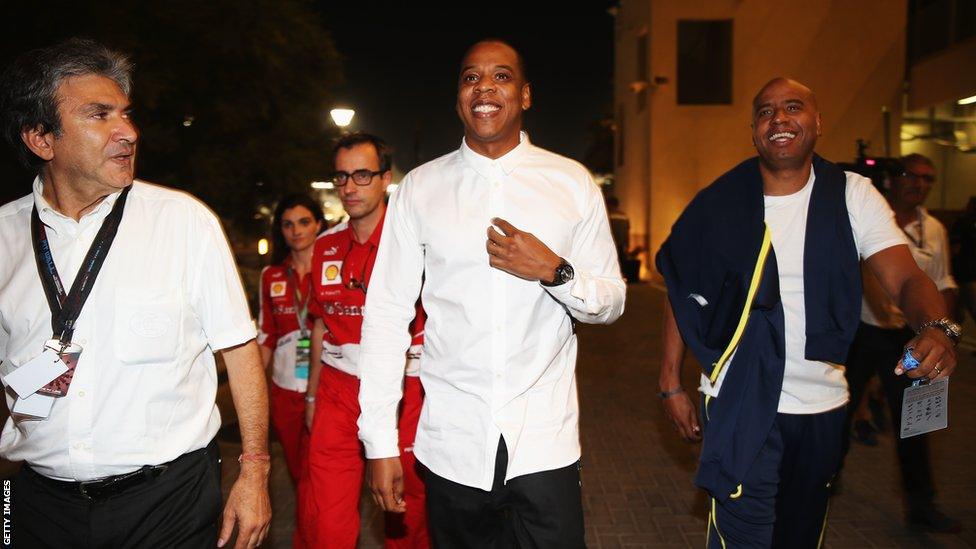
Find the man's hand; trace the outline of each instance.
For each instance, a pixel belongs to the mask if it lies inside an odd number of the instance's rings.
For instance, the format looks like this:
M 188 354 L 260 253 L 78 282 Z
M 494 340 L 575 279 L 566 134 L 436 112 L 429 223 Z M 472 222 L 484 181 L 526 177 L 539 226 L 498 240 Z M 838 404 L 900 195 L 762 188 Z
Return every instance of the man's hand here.
M 907 371 L 908 378 L 927 378 L 932 381 L 949 377 L 957 365 L 957 359 L 955 349 L 949 337 L 937 327 L 923 329 L 919 335 L 914 338 L 906 345 L 906 349 L 911 348 L 912 354 L 920 363 L 918 367 Z M 900 375 L 906 372 L 903 367 L 902 359 L 900 359 L 895 368 L 895 374 Z
M 403 513 L 406 509 L 406 504 L 403 497 L 404 485 L 402 465 L 399 456 L 387 458 L 373 459 L 368 460 L 369 484 L 373 499 L 380 508 L 388 512 Z
M 495 227 L 489 226 L 487 230 L 488 239 L 486 243 L 490 266 L 527 280 L 549 282 L 554 278 L 556 270 L 562 259 L 531 233 L 521 231 L 501 218 L 493 218 L 491 222 L 505 233 L 500 233 Z
M 686 442 L 697 442 L 701 441 L 701 432 L 699 419 L 697 410 L 687 393 L 683 391 L 679 393 L 668 397 L 663 400 L 664 411 L 667 416 L 673 424 L 675 428 Z
M 257 547 L 266 537 L 269 531 L 271 516 L 271 507 L 268 488 L 269 463 L 253 462 L 244 462 L 241 467 L 241 473 L 231 489 L 223 514 L 222 525 L 217 546 L 222 548 L 230 538 L 236 524 L 239 529 L 235 549 L 249 549 Z

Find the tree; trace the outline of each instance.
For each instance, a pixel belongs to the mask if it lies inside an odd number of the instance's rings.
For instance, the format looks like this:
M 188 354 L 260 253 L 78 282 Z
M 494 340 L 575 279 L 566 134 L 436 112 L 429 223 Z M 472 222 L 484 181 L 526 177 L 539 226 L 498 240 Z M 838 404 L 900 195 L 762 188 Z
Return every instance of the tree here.
M 129 3 L 94 0 L 87 2 L 46 2 L 43 9 L 34 3 L 18 2 L 4 8 L 5 16 L 0 31 L 4 65 L 18 53 L 72 36 L 88 36 L 131 55 L 136 66 L 133 91 L 134 115 L 141 134 L 137 176 L 188 191 L 202 199 L 223 218 L 234 241 L 266 231 L 267 223 L 254 219 L 260 208 L 284 192 L 306 192 L 310 181 L 323 178 L 330 167 L 329 143 L 333 135 L 325 114 L 330 101 L 330 89 L 341 81 L 339 58 L 332 41 L 312 3 L 304 0 L 212 0 L 206 3 L 187 0 L 153 0 Z M 11 172 L 10 160 L 0 160 L 4 180 L 25 179 L 24 173 Z

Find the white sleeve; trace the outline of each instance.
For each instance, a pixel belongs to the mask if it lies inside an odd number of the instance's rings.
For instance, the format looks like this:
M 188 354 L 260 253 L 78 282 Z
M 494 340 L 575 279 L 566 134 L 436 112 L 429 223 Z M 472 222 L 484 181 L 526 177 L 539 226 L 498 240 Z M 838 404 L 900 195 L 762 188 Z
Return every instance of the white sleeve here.
M 255 338 L 255 330 L 237 268 L 226 238 L 218 220 L 209 210 L 190 212 L 191 221 L 197 225 L 196 236 L 196 260 L 187 267 L 194 273 L 189 289 L 191 305 L 202 326 L 210 347 L 215 351 L 239 345 Z
M 360 438 L 364 445 L 366 457 L 370 459 L 398 456 L 397 409 L 402 396 L 404 369 L 404 355 L 411 343 L 409 327 L 416 313 L 415 305 L 421 288 L 424 265 L 424 257 L 419 238 L 411 200 L 414 187 L 409 174 L 401 183 L 391 198 L 387 212 L 366 300 L 361 340 L 359 398 L 361 413 L 358 423 Z
M 867 178 L 847 171 L 846 203 L 857 249 L 861 259 L 866 259 L 883 250 L 896 245 L 907 245 L 906 237 L 895 221 L 894 214 L 886 200 Z
M 548 292 L 567 307 L 574 318 L 581 322 L 593 324 L 610 324 L 622 315 L 625 306 L 626 285 L 621 276 L 616 249 L 611 233 L 606 209 L 600 190 L 587 174 L 585 189 L 583 218 L 574 233 L 570 257 L 565 258 L 574 269 L 574 278 L 570 282 L 557 286 L 545 287 Z

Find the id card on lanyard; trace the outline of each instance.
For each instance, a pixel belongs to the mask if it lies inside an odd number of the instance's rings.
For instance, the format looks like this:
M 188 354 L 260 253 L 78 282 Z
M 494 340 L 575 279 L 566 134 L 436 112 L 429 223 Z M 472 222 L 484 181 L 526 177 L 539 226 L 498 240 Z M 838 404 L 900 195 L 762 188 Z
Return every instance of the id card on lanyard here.
M 305 291 L 303 297 L 298 278 L 294 270 L 289 266 L 288 271 L 288 280 L 292 283 L 294 304 L 299 335 L 296 340 L 295 361 L 295 379 L 308 380 L 311 348 L 310 345 L 310 334 L 307 327 L 307 318 L 310 295 L 310 288 Z
M 123 189 L 109 213 L 103 221 L 87 253 L 70 289 L 67 293 L 56 268 L 44 226 L 40 220 L 36 205 L 32 211 L 31 228 L 32 242 L 38 271 L 50 310 L 53 338 L 45 343 L 45 351 L 52 351 L 58 355 L 67 370 L 37 390 L 37 394 L 58 397 L 66 395 L 82 350 L 81 346 L 72 342 L 75 324 L 86 301 L 118 231 L 130 186 Z M 24 398 L 30 395 L 17 395 Z

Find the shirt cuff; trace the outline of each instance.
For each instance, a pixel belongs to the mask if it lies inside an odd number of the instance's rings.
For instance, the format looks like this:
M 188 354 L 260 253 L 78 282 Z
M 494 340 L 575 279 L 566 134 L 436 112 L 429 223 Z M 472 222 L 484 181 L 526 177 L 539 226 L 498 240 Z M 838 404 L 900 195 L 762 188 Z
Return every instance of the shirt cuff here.
M 399 456 L 398 433 L 396 429 L 384 431 L 376 434 L 368 439 L 362 437 L 366 458 L 369 459 L 379 459 Z
M 938 281 L 936 281 L 937 288 L 941 293 L 941 291 L 958 289 L 958 285 L 951 275 L 945 277 Z

